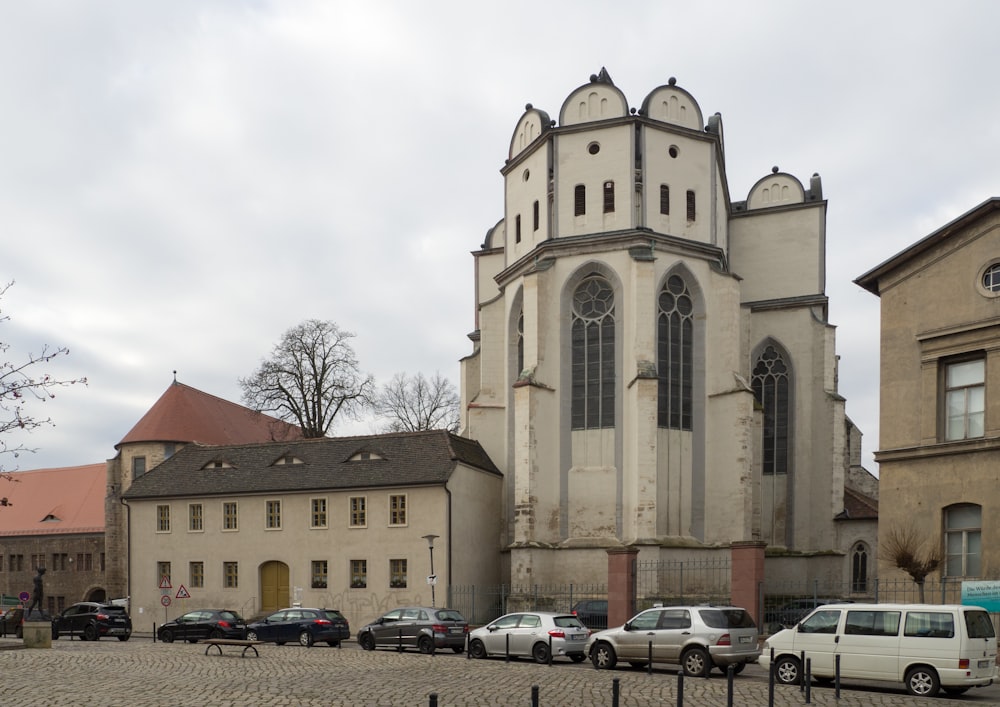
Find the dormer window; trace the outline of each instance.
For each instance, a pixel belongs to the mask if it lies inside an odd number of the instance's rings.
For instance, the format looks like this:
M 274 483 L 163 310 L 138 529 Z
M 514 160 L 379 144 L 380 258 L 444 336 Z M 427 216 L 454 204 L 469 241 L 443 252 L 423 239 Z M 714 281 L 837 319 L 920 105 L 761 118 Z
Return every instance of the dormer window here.
M 222 460 L 214 460 L 209 462 L 202 467 L 203 470 L 212 469 L 223 469 L 234 468 L 233 465 L 226 461 Z
M 381 460 L 385 458 L 373 451 L 367 450 L 356 452 L 348 461 L 362 461 Z
M 47 514 L 42 520 L 42 522 L 59 522 L 62 520 L 53 514 Z
M 304 462 L 299 458 L 293 455 L 289 454 L 281 457 L 276 460 L 272 465 L 288 465 L 303 464 Z

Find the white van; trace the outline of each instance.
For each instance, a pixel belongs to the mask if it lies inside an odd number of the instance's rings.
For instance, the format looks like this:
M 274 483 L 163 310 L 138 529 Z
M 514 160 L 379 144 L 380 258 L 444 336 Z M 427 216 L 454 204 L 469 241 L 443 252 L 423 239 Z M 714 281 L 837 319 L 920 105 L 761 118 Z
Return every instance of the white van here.
M 799 684 L 805 669 L 801 656 L 810 661 L 811 676 L 823 682 L 836 678 L 838 658 L 841 678 L 889 681 L 904 684 L 910 695 L 935 696 L 942 687 L 950 694 L 961 694 L 970 688 L 990 685 L 997 676 L 997 637 L 989 615 L 983 608 L 961 605 L 879 604 L 823 604 L 791 628 L 780 631 L 766 640 L 758 663 L 770 671 L 773 658 L 775 681 L 785 684 Z

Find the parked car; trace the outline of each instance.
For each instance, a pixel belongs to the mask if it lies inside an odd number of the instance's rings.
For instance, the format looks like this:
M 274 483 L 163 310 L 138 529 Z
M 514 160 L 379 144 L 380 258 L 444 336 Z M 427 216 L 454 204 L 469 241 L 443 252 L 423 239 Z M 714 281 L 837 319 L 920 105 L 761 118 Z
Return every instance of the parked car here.
M 13 607 L 4 612 L 0 631 L 5 636 L 14 636 L 17 638 L 23 638 L 24 607 Z M 41 621 L 52 621 L 51 615 L 46 612 L 37 609 L 32 611 L 32 620 Z
M 587 653 L 596 669 L 612 669 L 620 659 L 638 667 L 647 665 L 651 657 L 653 662 L 679 663 L 688 676 L 706 677 L 714 666 L 724 671 L 732 664 L 738 674 L 748 662 L 756 662 L 760 653 L 757 628 L 751 616 L 742 608 L 727 606 L 707 606 L 657 607 L 643 611 L 622 626 L 592 634 L 587 645 Z
M 273 642 L 279 645 L 296 641 L 302 646 L 311 647 L 314 643 L 324 641 L 331 646 L 339 646 L 341 641 L 350 637 L 349 621 L 338 611 L 333 609 L 292 607 L 275 612 L 261 620 L 252 622 L 247 625 L 246 636 L 247 640 Z
M 589 628 L 597 630 L 602 630 L 608 628 L 608 601 L 605 599 L 588 599 L 579 601 L 572 607 L 571 613 L 576 616 L 583 624 Z
M 245 638 L 247 627 L 245 620 L 236 611 L 227 609 L 203 609 L 188 612 L 160 626 L 157 630 L 158 639 L 168 644 L 176 640 L 185 640 L 192 643 L 205 638 L 230 638 L 241 639 Z
M 125 608 L 120 606 L 95 602 L 80 602 L 70 606 L 52 619 L 53 630 L 52 637 L 57 640 L 62 634 L 78 635 L 84 640 L 93 641 L 105 636 L 115 637 L 122 641 L 128 641 L 132 632 L 132 622 Z
M 358 631 L 357 638 L 359 645 L 366 650 L 373 650 L 377 647 L 408 648 L 416 648 L 423 653 L 430 653 L 436 649 L 450 648 L 456 653 L 463 652 L 469 630 L 467 622 L 459 611 L 453 609 L 426 607 L 402 607 L 390 611 Z
M 816 608 L 820 606 L 832 603 L 850 603 L 850 600 L 844 600 L 833 598 L 796 598 L 782 605 L 765 611 L 765 617 L 763 625 L 767 627 L 768 633 L 773 634 L 785 628 L 789 628 L 795 625 Z
M 472 658 L 484 658 L 491 655 L 529 656 L 539 663 L 548 663 L 551 656 L 566 656 L 576 663 L 586 659 L 585 649 L 591 631 L 573 614 L 540 611 L 507 614 L 484 626 L 469 633 L 469 653 Z

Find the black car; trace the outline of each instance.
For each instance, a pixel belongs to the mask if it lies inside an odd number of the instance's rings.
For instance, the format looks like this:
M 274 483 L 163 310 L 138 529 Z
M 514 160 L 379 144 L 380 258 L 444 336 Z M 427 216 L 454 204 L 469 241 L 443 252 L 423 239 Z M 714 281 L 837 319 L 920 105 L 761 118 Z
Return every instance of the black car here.
M 2 623 L 0 623 L 0 634 L 7 636 L 14 636 L 17 638 L 23 638 L 23 627 L 25 610 L 21 607 L 15 607 L 8 610 L 3 614 Z M 30 620 L 46 622 L 52 619 L 51 615 L 46 612 L 35 609 L 31 613 Z
M 463 652 L 469 630 L 468 624 L 460 612 L 452 609 L 425 607 L 405 607 L 392 610 L 359 630 L 357 637 L 358 643 L 364 650 L 373 650 L 377 647 L 408 648 L 416 648 L 423 653 L 430 653 L 437 649 L 450 648 L 457 653 Z
M 132 632 L 132 622 L 124 606 L 94 602 L 81 602 L 72 605 L 52 619 L 53 630 L 52 635 L 53 639 L 57 639 L 62 635 L 67 634 L 80 636 L 84 640 L 93 641 L 105 636 L 114 637 L 121 641 L 128 641 Z
M 226 638 L 243 639 L 246 633 L 247 625 L 244 619 L 235 610 L 221 609 L 203 609 L 188 612 L 171 621 L 165 623 L 156 630 L 158 639 L 168 644 L 176 640 L 185 640 L 191 643 L 207 638 Z
M 579 601 L 572 607 L 571 613 L 577 617 L 586 627 L 597 630 L 602 630 L 608 628 L 608 601 L 605 599 L 589 599 Z
M 338 610 L 294 607 L 276 612 L 259 621 L 252 622 L 247 626 L 246 639 L 273 642 L 279 645 L 296 641 L 307 648 L 318 641 L 324 641 L 331 646 L 339 646 L 340 642 L 350 637 L 349 622 Z

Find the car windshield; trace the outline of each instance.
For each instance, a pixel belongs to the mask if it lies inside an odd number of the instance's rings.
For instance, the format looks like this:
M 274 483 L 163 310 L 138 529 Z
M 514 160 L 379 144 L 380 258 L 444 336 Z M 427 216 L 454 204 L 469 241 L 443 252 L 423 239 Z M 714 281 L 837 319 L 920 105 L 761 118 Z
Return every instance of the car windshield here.
M 751 616 L 744 609 L 703 609 L 698 612 L 706 625 L 712 628 L 728 629 L 741 628 L 756 628 L 755 624 Z
M 343 615 L 339 612 L 335 610 L 324 610 L 326 618 L 332 621 L 339 621 L 344 619 Z
M 571 616 L 560 616 L 554 617 L 554 622 L 555 626 L 563 628 L 579 628 L 583 629 L 586 628 L 577 617 L 569 615 Z
M 464 622 L 464 618 L 458 611 L 452 610 L 441 610 L 436 612 L 437 620 L 446 621 L 453 621 Z
M 221 620 L 239 622 L 243 622 L 243 619 L 237 612 L 224 611 L 219 613 L 219 617 Z

